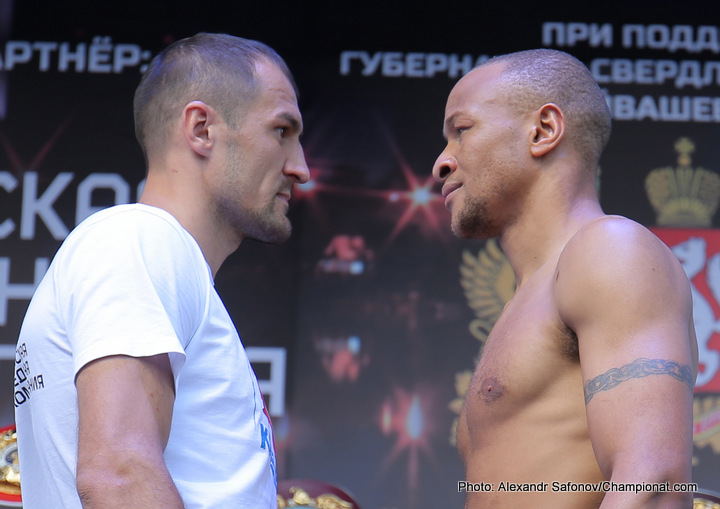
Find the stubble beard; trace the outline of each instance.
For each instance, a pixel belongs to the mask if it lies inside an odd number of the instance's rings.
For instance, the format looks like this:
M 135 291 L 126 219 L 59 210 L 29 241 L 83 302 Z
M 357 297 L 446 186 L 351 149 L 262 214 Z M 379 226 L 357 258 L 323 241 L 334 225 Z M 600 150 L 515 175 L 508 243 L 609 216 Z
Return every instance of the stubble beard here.
M 489 213 L 487 204 L 487 200 L 474 197 L 469 197 L 463 207 L 453 219 L 451 225 L 451 229 L 454 235 L 463 239 L 477 239 L 497 237 L 500 233 L 500 229 Z
M 259 209 L 245 207 L 242 203 L 232 202 L 219 202 L 218 207 L 218 213 L 222 222 L 231 225 L 232 229 L 243 238 L 250 238 L 267 244 L 281 244 L 290 238 L 292 230 L 290 220 L 282 211 L 278 210 L 277 196 L 273 196 L 270 203 Z
M 284 242 L 291 236 L 292 228 L 289 218 L 282 212 L 278 210 L 277 195 L 272 195 L 271 202 L 260 209 L 253 209 L 247 208 L 241 203 L 237 203 L 237 196 L 241 194 L 232 190 L 236 187 L 232 184 L 237 177 L 230 177 L 243 166 L 235 145 L 229 147 L 228 159 L 225 170 L 228 179 L 225 188 L 225 198 L 217 201 L 217 210 L 218 220 L 225 224 L 230 224 L 233 230 L 243 238 L 250 238 L 264 243 L 277 244 Z
M 260 211 L 248 211 L 250 230 L 245 236 L 261 242 L 272 244 L 279 244 L 284 242 L 290 238 L 292 230 L 291 224 L 289 220 L 285 215 L 281 215 L 275 208 L 275 204 L 273 202 L 270 206 Z

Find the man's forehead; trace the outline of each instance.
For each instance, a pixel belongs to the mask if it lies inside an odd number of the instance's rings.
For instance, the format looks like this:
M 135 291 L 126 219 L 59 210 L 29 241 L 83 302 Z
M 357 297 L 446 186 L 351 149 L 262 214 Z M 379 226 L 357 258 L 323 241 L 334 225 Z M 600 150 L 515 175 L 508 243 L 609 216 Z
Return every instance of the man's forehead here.
M 256 63 L 256 71 L 258 79 L 257 88 L 259 92 L 254 99 L 254 106 L 259 107 L 271 107 L 278 112 L 282 111 L 284 115 L 292 114 L 299 118 L 300 116 L 296 91 L 290 80 L 285 74 L 282 69 L 275 64 L 266 60 L 261 60 Z
M 473 69 L 456 83 L 448 97 L 446 109 L 446 115 L 452 115 L 451 109 L 458 108 L 469 101 L 471 103 L 479 103 L 494 97 L 501 83 L 503 74 L 502 73 L 504 65 L 500 63 L 493 63 Z
M 463 91 L 467 89 L 474 90 L 481 90 L 493 87 L 499 83 L 503 75 L 504 64 L 500 63 L 493 63 L 481 66 L 474 69 L 460 79 L 453 89 L 454 93 L 456 90 Z
M 258 80 L 258 85 L 261 90 L 267 90 L 284 94 L 291 98 L 296 102 L 297 96 L 294 88 L 290 80 L 285 74 L 282 69 L 273 63 L 260 61 L 256 66 L 256 73 Z

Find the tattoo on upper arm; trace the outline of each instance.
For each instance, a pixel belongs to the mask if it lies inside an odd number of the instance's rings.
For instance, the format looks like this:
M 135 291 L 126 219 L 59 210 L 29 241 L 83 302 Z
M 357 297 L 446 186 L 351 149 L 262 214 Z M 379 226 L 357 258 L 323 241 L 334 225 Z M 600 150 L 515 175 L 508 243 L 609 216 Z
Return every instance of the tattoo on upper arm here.
M 677 362 L 660 359 L 650 359 L 640 358 L 627 365 L 617 368 L 613 368 L 602 374 L 586 382 L 584 388 L 585 404 L 587 405 L 596 393 L 612 389 L 621 383 L 630 379 L 636 378 L 640 378 L 652 375 L 668 375 L 686 384 L 692 392 L 694 385 L 693 369 L 687 365 L 682 365 Z

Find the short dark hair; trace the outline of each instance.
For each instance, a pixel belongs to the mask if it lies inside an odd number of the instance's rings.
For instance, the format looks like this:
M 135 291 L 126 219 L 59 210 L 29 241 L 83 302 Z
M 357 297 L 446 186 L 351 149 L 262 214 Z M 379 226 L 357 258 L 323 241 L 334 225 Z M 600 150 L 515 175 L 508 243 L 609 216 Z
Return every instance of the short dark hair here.
M 262 60 L 266 60 L 280 68 L 290 81 L 297 95 L 297 88 L 293 77 L 286 63 L 272 48 L 260 42 L 224 34 L 200 33 L 194 36 L 174 42 L 154 58 L 143 75 L 135 93 L 134 103 L 135 130 L 138 141 L 146 156 L 150 146 L 162 146 L 167 139 L 171 122 L 178 118 L 183 108 L 190 102 L 197 100 L 204 102 L 217 110 L 231 127 L 235 128 L 240 125 L 244 108 L 258 94 L 257 85 L 256 64 Z
M 549 49 L 535 49 L 497 56 L 483 63 L 479 67 L 500 63 L 504 65 L 501 72 L 501 89 L 504 101 L 517 111 L 524 113 L 535 110 L 548 103 L 554 103 L 563 111 L 568 127 L 566 135 L 583 158 L 585 165 L 595 170 L 601 155 L 609 139 L 611 131 L 611 116 L 604 94 L 586 66 L 574 56 L 561 51 Z

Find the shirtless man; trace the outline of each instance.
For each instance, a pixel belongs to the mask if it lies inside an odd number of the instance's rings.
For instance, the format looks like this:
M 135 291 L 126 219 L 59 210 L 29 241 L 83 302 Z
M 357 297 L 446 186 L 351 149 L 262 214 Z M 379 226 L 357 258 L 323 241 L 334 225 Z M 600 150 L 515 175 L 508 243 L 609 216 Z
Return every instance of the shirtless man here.
M 698 368 L 690 289 L 685 274 L 671 251 L 647 229 L 628 219 L 602 213 L 595 187 L 597 163 L 610 134 L 610 116 L 602 93 L 585 66 L 568 54 L 552 50 L 535 50 L 498 57 L 473 70 L 456 84 L 447 101 L 444 128 L 447 145 L 432 168 L 452 215 L 452 230 L 459 238 L 498 238 L 516 276 L 517 290 L 490 333 L 468 391 L 458 431 L 458 447 L 466 468 L 466 509 L 538 508 L 690 508 L 692 493 L 658 490 L 691 481 L 693 385 Z M 661 483 L 654 492 L 627 491 L 628 483 Z M 603 483 L 606 491 L 587 491 L 584 483 Z

